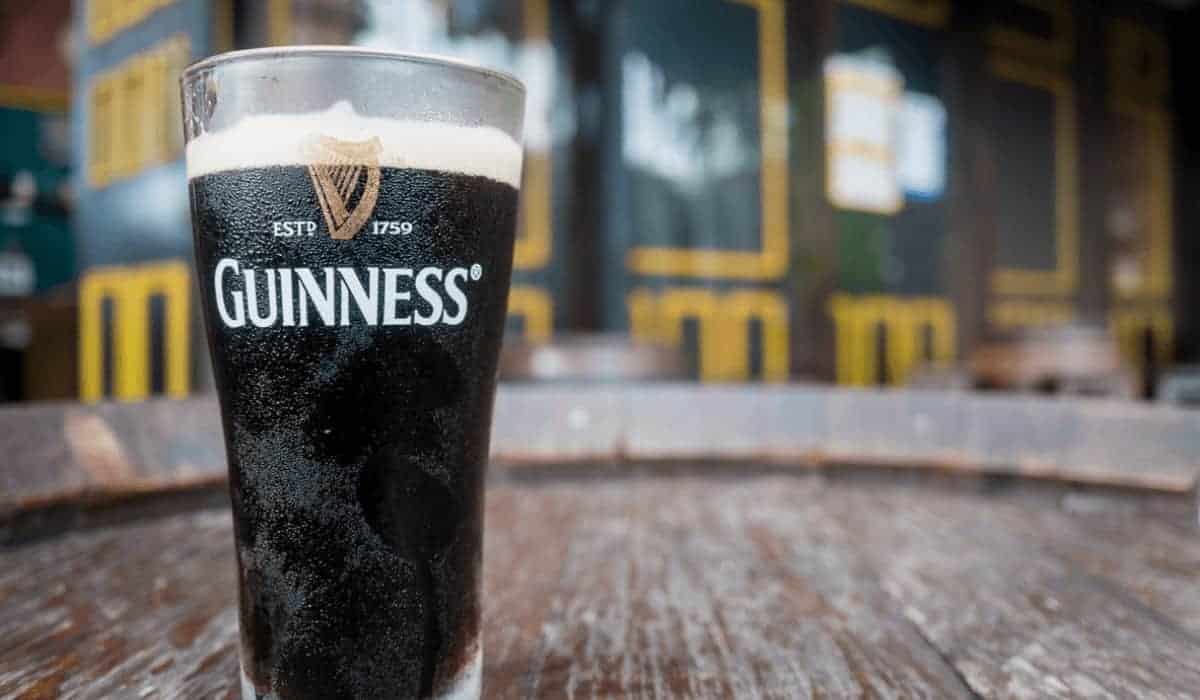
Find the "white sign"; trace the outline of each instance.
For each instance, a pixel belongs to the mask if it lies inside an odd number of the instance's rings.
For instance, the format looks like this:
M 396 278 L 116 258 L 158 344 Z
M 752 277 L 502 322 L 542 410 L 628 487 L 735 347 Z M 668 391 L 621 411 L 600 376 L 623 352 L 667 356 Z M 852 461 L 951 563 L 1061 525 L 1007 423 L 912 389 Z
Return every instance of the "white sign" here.
M 900 181 L 905 192 L 909 197 L 924 200 L 938 199 L 945 191 L 946 171 L 946 111 L 940 100 L 933 96 L 920 93 L 906 92 L 901 103 L 900 126 L 897 130 L 897 160 Z
M 888 62 L 872 56 L 836 55 L 826 61 L 825 72 L 827 112 L 826 129 L 827 195 L 832 204 L 841 209 L 888 215 L 894 214 L 903 209 L 906 197 L 924 200 L 936 199 L 944 193 L 946 176 L 946 110 L 935 96 L 904 91 L 904 77 Z
M 903 207 L 903 197 L 897 173 L 894 130 L 896 126 L 895 116 L 903 84 L 901 75 L 889 64 L 867 57 L 836 55 L 827 60 L 825 66 L 827 113 L 826 126 L 827 196 L 838 208 L 884 214 L 894 213 Z

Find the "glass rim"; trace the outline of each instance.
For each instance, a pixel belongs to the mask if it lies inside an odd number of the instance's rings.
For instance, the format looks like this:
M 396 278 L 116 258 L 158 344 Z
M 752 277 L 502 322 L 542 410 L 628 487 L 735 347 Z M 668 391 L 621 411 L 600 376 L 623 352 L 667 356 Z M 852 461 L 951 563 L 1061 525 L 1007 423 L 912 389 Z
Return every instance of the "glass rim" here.
M 276 58 L 324 56 L 354 57 L 431 65 L 479 75 L 506 84 L 523 95 L 527 92 L 524 83 L 510 73 L 468 61 L 438 54 L 335 45 L 296 45 L 235 50 L 216 54 L 191 63 L 181 72 L 180 81 L 185 82 L 196 74 L 205 70 L 231 63 Z

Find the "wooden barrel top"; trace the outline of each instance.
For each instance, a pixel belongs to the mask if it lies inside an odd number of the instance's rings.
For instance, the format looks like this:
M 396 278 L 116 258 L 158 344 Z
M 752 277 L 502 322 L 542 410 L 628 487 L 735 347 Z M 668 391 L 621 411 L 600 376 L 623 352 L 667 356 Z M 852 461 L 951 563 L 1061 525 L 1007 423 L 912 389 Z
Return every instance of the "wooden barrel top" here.
M 1048 698 L 1095 697 L 1186 698 L 1200 689 L 1200 542 L 1189 498 L 1180 494 L 1029 481 L 1019 476 L 958 476 L 900 469 L 844 468 L 789 472 L 743 461 L 708 467 L 690 464 L 495 471 L 488 490 L 485 554 L 485 696 L 490 698 L 641 697 L 835 698 L 852 697 Z M 218 483 L 194 498 L 109 503 L 105 518 L 59 532 L 52 521 L 32 539 L 0 549 L 0 698 L 236 698 L 235 574 L 230 518 Z

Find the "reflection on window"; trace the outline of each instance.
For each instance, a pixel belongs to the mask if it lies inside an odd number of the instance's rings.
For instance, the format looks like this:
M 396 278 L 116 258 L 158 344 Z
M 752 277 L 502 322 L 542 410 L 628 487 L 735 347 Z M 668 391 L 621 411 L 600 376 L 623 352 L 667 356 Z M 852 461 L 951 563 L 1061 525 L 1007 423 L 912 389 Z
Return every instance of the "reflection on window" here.
M 622 91 L 621 158 L 631 175 L 630 209 L 638 235 L 657 244 L 689 248 L 714 247 L 735 250 L 756 247 L 760 222 L 758 116 L 755 84 L 733 88 L 668 79 L 661 67 L 640 52 L 631 51 L 622 56 Z
M 644 54 L 632 52 L 625 55 L 622 66 L 623 156 L 628 165 L 673 181 L 678 186 L 693 193 L 708 182 L 724 180 L 739 174 L 757 175 L 757 150 L 750 135 L 744 134 L 739 114 L 719 97 L 701 96 L 695 87 L 686 83 L 668 85 L 662 72 Z

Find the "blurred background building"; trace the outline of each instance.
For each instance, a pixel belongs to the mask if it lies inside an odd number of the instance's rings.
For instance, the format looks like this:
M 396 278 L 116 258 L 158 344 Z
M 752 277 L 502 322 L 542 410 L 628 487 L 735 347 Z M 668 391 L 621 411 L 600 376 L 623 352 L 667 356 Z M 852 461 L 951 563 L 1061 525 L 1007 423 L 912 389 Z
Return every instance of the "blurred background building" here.
M 1191 0 L 353 0 L 11 0 L 0 3 L 0 399 L 184 396 L 207 382 L 193 286 L 176 78 L 187 63 L 229 48 L 306 43 L 335 43 L 449 54 L 510 70 L 529 85 L 523 206 L 509 314 L 514 347 L 533 348 L 591 332 L 679 351 L 680 374 L 704 381 L 820 381 L 863 386 L 906 384 L 1152 397 L 1199 358 L 1195 271 L 1199 264 L 1196 108 L 1185 99 L 1200 10 Z

